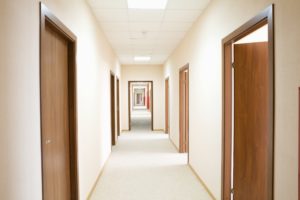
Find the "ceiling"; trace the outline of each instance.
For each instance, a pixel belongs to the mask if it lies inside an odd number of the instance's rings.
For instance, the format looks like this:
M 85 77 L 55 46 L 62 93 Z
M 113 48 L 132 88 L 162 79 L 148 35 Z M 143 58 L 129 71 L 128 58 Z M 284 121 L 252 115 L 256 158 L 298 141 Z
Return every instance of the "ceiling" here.
M 120 60 L 121 64 L 163 64 L 182 39 L 205 8 L 210 0 L 168 0 L 167 6 L 165 10 L 152 10 L 128 9 L 127 0 L 87 0 L 99 22 L 104 32 Z M 147 62 L 134 62 L 134 56 L 151 56 L 151 60 Z M 152 1 L 150 0 L 140 0 L 143 1 Z

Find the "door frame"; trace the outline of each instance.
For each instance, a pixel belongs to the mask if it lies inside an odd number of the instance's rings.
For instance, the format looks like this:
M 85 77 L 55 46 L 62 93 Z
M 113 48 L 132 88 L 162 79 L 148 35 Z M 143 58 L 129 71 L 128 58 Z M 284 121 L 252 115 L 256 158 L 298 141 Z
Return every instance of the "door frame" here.
M 116 102 L 115 87 L 116 77 L 113 71 L 110 71 L 110 102 L 111 120 L 111 144 L 112 146 L 116 145 L 117 141 L 116 132 Z
M 41 77 L 41 71 L 43 63 L 43 58 L 42 54 L 43 50 L 43 40 L 45 33 L 46 23 L 48 23 L 57 31 L 68 39 L 68 78 L 68 88 L 69 122 L 69 128 L 70 136 L 69 140 L 70 152 L 70 186 L 71 198 L 75 200 L 79 199 L 78 178 L 78 154 L 77 131 L 77 92 L 76 63 L 76 56 L 77 38 L 57 17 L 53 15 L 49 9 L 42 3 L 40 3 L 40 67 L 39 71 L 40 75 L 40 108 L 42 108 L 42 90 L 41 86 L 42 82 Z M 43 128 L 42 118 L 40 116 L 41 132 L 41 149 L 42 187 L 42 191 L 43 199 L 45 198 L 44 193 L 44 188 L 43 165 L 44 158 L 43 157 Z M 42 109 L 40 109 L 40 115 L 42 116 Z
M 117 135 L 120 136 L 120 82 L 119 77 L 116 77 L 117 86 L 116 84 L 117 90 L 116 88 L 117 95 L 116 93 L 117 97 L 117 101 L 116 99 L 117 107 Z
M 154 100 L 153 96 L 154 92 L 152 91 L 154 90 L 153 85 L 153 81 L 139 81 L 136 80 L 132 81 L 128 81 L 128 128 L 130 132 L 131 130 L 131 97 L 130 99 L 131 95 L 130 91 L 131 89 L 131 83 L 135 83 L 140 82 L 150 83 L 151 87 L 151 130 L 154 131 L 154 125 L 153 127 L 154 121 L 154 115 L 153 111 L 154 105 L 153 98 Z
M 188 162 L 189 160 L 189 77 L 188 80 L 188 85 L 187 104 L 184 105 L 188 107 L 187 108 L 185 107 L 184 109 L 186 118 L 185 119 L 185 124 L 187 127 L 185 131 L 185 135 L 182 131 L 182 125 L 183 121 L 182 116 L 182 109 L 183 111 L 182 104 L 182 97 L 181 80 L 181 75 L 184 71 L 188 70 L 189 72 L 189 64 L 186 64 L 186 65 L 180 68 L 179 71 L 179 152 L 182 153 L 188 153 Z M 184 149 L 183 141 L 183 137 L 186 137 L 187 141 L 186 146 Z
M 170 96 L 169 93 L 169 78 L 168 76 L 165 80 L 165 133 L 168 134 L 170 133 L 170 119 L 169 121 L 170 115 L 169 96 Z
M 223 69 L 223 101 L 222 105 L 223 109 L 222 124 L 222 199 L 226 200 L 230 199 L 231 189 L 231 164 L 232 158 L 231 154 L 232 122 L 232 51 L 232 47 L 235 42 L 264 25 L 268 24 L 268 31 L 269 71 L 270 88 L 269 89 L 270 94 L 269 111 L 270 109 L 269 117 L 269 130 L 268 137 L 270 142 L 268 152 L 268 190 L 269 200 L 273 199 L 274 154 L 274 68 L 274 19 L 274 4 L 272 4 L 255 17 L 230 34 L 222 40 Z
M 300 200 L 300 86 L 298 90 L 299 92 L 298 99 L 299 103 L 298 104 L 298 110 L 299 114 L 298 119 L 298 200 Z

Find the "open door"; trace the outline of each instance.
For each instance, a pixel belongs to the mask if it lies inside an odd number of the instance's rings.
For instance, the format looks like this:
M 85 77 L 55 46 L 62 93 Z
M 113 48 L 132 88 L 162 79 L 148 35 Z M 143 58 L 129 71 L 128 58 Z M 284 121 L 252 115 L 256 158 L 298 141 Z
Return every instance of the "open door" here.
M 180 69 L 180 78 L 179 83 L 180 81 L 179 92 L 179 103 L 180 107 L 179 120 L 180 139 L 179 150 L 180 153 L 188 153 L 189 145 L 189 69 L 188 65 L 187 65 Z
M 169 132 L 169 126 L 170 128 L 169 119 L 169 79 L 168 77 L 165 81 L 165 133 L 168 134 Z
M 235 200 L 269 199 L 268 189 L 269 185 L 268 173 L 268 150 L 269 142 L 268 138 L 269 128 L 269 104 L 270 98 L 269 87 L 268 54 L 268 42 L 263 42 L 259 43 L 239 44 L 234 45 L 234 153 L 233 162 L 233 195 Z
M 224 71 L 224 110 L 223 120 L 224 124 L 223 129 L 223 157 L 222 200 L 252 200 L 254 199 L 273 200 L 273 165 L 274 121 L 274 48 L 273 25 L 273 5 L 272 5 L 225 38 L 223 41 Z

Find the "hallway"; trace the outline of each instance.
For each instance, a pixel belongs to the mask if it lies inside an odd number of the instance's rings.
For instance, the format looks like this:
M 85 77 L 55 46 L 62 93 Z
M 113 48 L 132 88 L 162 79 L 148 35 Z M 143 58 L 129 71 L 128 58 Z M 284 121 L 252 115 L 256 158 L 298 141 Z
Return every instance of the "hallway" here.
M 206 191 L 197 178 L 186 164 L 187 158 L 187 154 L 179 154 L 169 140 L 167 135 L 160 132 L 147 132 L 136 131 L 123 133 L 119 138 L 119 142 L 113 149 L 109 159 L 90 199 L 95 200 L 105 199 L 106 200 L 184 200 L 207 200 L 211 199 Z
M 0 200 L 184 200 L 300 200 L 300 27 L 297 22 L 300 17 L 300 0 L 268 0 L 264 1 L 242 0 L 67 0 L 3 0 L 0 4 L 0 157 Z
M 150 131 L 151 129 L 151 112 L 145 109 L 141 109 L 143 110 L 134 110 L 131 115 L 131 130 L 137 132 L 145 131 Z

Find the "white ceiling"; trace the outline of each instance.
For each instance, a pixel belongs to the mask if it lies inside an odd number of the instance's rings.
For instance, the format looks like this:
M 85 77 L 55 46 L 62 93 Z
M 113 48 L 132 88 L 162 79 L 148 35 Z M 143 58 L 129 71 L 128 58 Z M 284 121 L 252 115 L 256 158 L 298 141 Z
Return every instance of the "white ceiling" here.
M 183 39 L 186 33 L 197 19 L 209 2 L 211 0 L 168 0 L 167 8 L 164 10 L 150 10 L 128 9 L 127 0 L 87 0 L 92 9 L 109 41 L 119 58 L 122 64 L 163 64 L 182 39 Z M 151 56 L 151 62 L 134 62 L 134 56 Z

